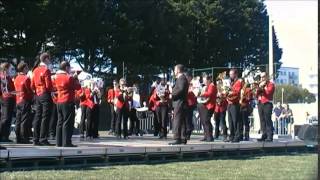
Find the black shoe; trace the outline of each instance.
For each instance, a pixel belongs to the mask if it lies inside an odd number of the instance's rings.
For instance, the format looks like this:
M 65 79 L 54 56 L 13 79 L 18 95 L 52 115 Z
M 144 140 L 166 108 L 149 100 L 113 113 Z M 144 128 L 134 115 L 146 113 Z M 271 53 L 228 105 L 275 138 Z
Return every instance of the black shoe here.
M 209 142 L 214 142 L 214 138 L 212 137 L 210 138 L 208 138 L 204 141 Z
M 207 138 L 205 137 L 201 139 L 199 140 L 201 141 L 206 141 Z
M 48 138 L 51 140 L 55 140 L 55 136 L 52 135 Z
M 271 138 L 267 138 L 266 137 L 265 142 L 273 142 L 273 139 Z
M 183 144 L 187 144 L 187 139 L 183 140 L 181 140 L 182 145 Z
M 0 146 L 0 150 L 5 150 L 6 148 L 2 146 Z
M 218 139 L 219 137 L 219 135 L 215 135 L 214 138 L 214 139 Z
M 243 141 L 249 141 L 251 139 L 249 137 L 245 137 Z
M 53 145 L 48 142 L 48 141 L 44 141 L 40 143 L 42 146 L 50 146 Z
M 34 141 L 33 144 L 35 146 L 41 146 L 41 143 L 37 141 Z
M 69 145 L 65 145 L 62 147 L 76 147 L 78 146 L 71 144 L 67 144 Z
M 242 135 L 240 138 L 239 136 L 239 141 L 243 141 L 244 139 Z
M 164 139 L 164 136 L 159 136 L 158 139 Z
M 234 139 L 234 137 L 229 137 L 228 140 L 228 142 L 232 142 Z
M 82 139 L 84 139 L 85 138 L 84 134 L 81 134 L 80 137 Z
M 124 136 L 123 140 L 124 139 L 126 140 L 130 138 L 128 136 Z
M 228 138 L 226 137 L 224 137 L 222 141 L 225 142 L 229 142 Z
M 177 145 L 182 144 L 182 141 L 180 140 L 176 140 L 173 142 L 169 143 L 169 145 Z
M 187 135 L 186 138 L 186 140 L 190 140 L 191 135 Z
M 239 138 L 235 138 L 230 142 L 235 143 L 240 142 Z
M 266 138 L 263 137 L 256 140 L 259 142 L 261 142 L 265 141 Z
M 117 139 L 121 139 L 121 136 L 119 135 L 116 136 Z

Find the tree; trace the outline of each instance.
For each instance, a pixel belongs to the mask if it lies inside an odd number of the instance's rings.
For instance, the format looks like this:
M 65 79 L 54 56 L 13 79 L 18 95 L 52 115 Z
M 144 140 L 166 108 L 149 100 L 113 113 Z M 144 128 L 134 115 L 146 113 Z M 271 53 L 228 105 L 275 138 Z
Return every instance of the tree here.
M 274 100 L 278 102 L 281 102 L 282 94 L 282 88 L 284 89 L 284 93 L 283 97 L 284 99 L 284 103 L 311 103 L 316 101 L 315 95 L 310 93 L 307 89 L 304 89 L 298 86 L 286 85 L 277 85 L 276 88 L 275 93 Z

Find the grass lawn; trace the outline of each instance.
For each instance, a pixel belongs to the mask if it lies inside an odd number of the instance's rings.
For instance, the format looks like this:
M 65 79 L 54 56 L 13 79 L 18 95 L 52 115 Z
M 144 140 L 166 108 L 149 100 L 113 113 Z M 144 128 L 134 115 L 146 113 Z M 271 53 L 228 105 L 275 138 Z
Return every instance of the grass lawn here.
M 198 180 L 205 179 L 240 179 L 251 180 L 262 179 L 279 180 L 277 179 L 311 180 L 316 179 L 318 166 L 317 167 L 318 154 L 297 154 L 295 155 L 263 156 L 242 158 L 243 159 L 222 159 L 201 161 L 185 162 L 176 162 L 160 164 L 136 165 L 123 165 L 75 169 L 55 170 L 16 171 L 14 172 L 4 172 L 0 174 L 0 180 L 15 179 L 51 179 L 56 180 L 61 179 L 65 180 L 70 179 L 128 179 L 183 179 L 194 179 Z

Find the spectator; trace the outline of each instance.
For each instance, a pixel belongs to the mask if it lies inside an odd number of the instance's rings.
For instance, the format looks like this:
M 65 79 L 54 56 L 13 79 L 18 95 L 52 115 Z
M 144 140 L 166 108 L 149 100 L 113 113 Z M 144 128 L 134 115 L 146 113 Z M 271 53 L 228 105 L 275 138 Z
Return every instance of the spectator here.
M 283 108 L 280 102 L 277 102 L 276 106 L 273 110 L 273 115 L 274 119 L 273 117 L 274 123 L 273 121 L 275 134 L 278 134 L 278 129 L 279 131 L 278 125 L 279 127 L 279 119 L 282 112 Z
M 291 130 L 291 126 L 293 123 L 293 114 L 291 109 L 290 109 L 288 104 L 284 104 L 284 107 L 281 113 L 280 117 L 282 122 L 281 122 L 283 126 L 282 126 L 284 129 L 284 133 L 287 134 L 288 132 L 288 125 L 290 122 L 290 128 L 289 133 Z

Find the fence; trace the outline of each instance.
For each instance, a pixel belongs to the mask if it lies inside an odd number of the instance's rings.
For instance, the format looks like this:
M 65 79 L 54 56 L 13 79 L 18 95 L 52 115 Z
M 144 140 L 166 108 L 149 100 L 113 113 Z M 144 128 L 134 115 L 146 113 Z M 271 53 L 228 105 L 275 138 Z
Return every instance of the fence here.
M 274 134 L 285 135 L 291 134 L 293 130 L 293 129 L 294 118 L 292 117 L 288 117 L 290 118 L 276 118 L 273 122 L 274 130 Z

